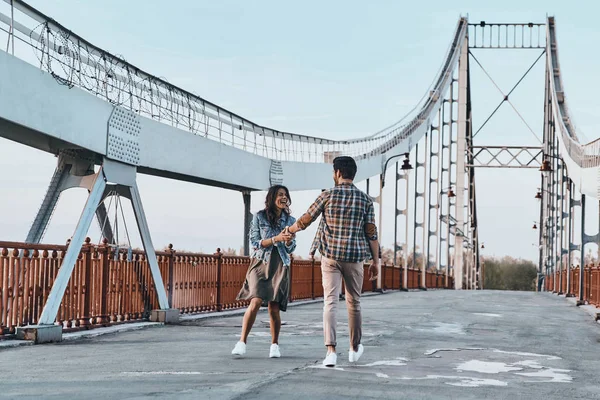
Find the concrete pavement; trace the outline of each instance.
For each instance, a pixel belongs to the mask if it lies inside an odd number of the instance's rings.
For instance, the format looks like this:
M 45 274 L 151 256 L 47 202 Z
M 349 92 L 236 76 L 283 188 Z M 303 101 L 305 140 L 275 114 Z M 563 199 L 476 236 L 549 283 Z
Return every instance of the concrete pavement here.
M 309 304 L 291 308 L 283 316 L 285 323 L 280 340 L 282 359 L 268 359 L 270 340 L 266 313 L 260 313 L 248 344 L 248 353 L 244 359 L 233 358 L 229 353 L 240 335 L 241 316 L 187 321 L 177 326 L 164 326 L 49 345 L 0 349 L 0 398 L 62 398 L 66 396 L 95 399 L 127 398 L 228 399 L 383 399 L 522 399 L 600 399 L 600 326 L 586 313 L 565 300 L 550 294 L 507 292 L 428 291 L 407 293 L 390 293 L 363 298 L 364 338 L 365 352 L 357 366 L 347 362 L 348 341 L 345 308 L 340 303 L 338 368 L 322 368 L 321 361 L 325 353 L 322 335 L 322 304 Z

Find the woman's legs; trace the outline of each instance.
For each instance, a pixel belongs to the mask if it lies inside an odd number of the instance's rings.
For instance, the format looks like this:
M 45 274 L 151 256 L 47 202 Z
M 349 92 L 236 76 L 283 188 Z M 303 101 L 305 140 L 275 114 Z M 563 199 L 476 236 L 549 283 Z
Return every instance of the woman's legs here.
M 260 308 L 262 303 L 262 299 L 258 298 L 253 298 L 250 303 L 244 315 L 242 327 L 242 332 L 240 342 L 246 343 L 248 336 L 256 318 L 256 316 Z
M 280 310 L 279 303 L 275 302 L 269 302 L 268 307 L 269 314 L 270 318 L 270 328 L 272 339 L 272 344 L 278 344 L 278 340 L 281 327 L 281 323 Z

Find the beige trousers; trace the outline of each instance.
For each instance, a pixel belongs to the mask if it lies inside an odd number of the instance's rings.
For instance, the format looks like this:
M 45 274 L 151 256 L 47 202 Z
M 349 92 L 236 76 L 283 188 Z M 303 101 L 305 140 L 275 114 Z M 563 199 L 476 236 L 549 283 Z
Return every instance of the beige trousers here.
M 362 325 L 360 301 L 360 295 L 362 290 L 364 270 L 363 263 L 358 263 L 340 262 L 323 257 L 321 262 L 322 276 L 322 281 L 324 292 L 324 306 L 323 321 L 325 346 L 336 346 L 336 327 L 337 321 L 336 317 L 339 298 L 343 279 L 345 286 L 345 294 L 348 313 L 348 321 L 350 340 L 350 344 L 355 351 L 361 342 L 362 330 Z

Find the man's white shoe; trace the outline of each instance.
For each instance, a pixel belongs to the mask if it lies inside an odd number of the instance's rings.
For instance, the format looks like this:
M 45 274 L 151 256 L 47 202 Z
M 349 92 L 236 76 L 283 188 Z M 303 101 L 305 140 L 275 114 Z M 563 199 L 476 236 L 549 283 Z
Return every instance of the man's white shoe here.
M 281 357 L 280 350 L 278 344 L 271 344 L 269 356 L 271 358 L 279 358 Z
M 337 362 L 337 354 L 334 352 L 329 352 L 326 356 L 323 362 L 323 365 L 327 367 L 335 367 Z
M 357 362 L 362 355 L 364 351 L 364 348 L 362 344 L 359 344 L 357 351 L 350 349 L 349 354 L 349 362 L 352 363 Z
M 231 354 L 234 355 L 242 356 L 245 355 L 246 351 L 246 344 L 240 341 L 238 341 L 233 349 Z

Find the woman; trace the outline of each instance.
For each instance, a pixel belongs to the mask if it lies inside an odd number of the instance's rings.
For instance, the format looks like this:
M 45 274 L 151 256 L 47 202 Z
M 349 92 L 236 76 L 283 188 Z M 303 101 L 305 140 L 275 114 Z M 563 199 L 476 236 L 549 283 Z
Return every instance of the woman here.
M 281 356 L 278 341 L 281 324 L 280 311 L 286 311 L 289 294 L 290 264 L 290 255 L 296 247 L 295 237 L 287 231 L 288 227 L 294 224 L 295 220 L 290 214 L 289 206 L 291 202 L 289 191 L 285 186 L 275 185 L 269 189 L 265 202 L 265 208 L 254 215 L 251 225 L 250 238 L 254 250 L 244 284 L 237 297 L 238 300 L 251 300 L 243 319 L 241 339 L 234 347 L 232 354 L 241 356 L 246 353 L 246 344 L 248 336 L 261 306 L 268 306 L 272 343 L 270 349 L 270 358 L 277 358 Z

